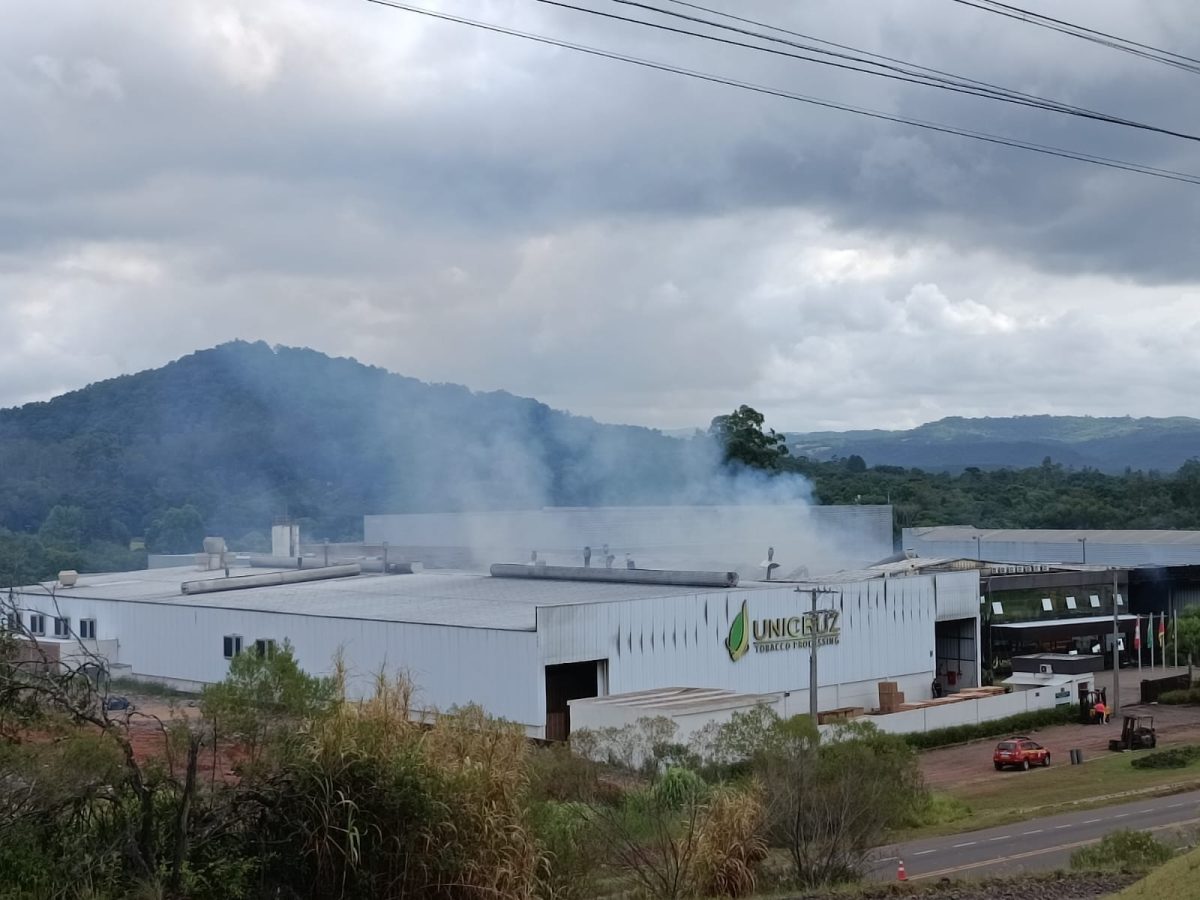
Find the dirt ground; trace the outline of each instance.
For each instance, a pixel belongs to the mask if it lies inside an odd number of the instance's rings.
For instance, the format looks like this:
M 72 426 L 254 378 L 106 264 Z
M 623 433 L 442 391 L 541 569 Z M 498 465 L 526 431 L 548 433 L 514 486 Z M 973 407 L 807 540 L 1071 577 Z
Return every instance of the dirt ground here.
M 165 725 L 170 725 L 173 716 L 191 718 L 198 717 L 197 699 L 179 696 L 174 703 L 164 697 L 127 692 L 123 694 L 131 703 L 129 736 L 135 753 L 139 759 L 143 761 L 154 758 L 164 759 L 166 755 L 166 741 L 158 719 Z M 205 746 L 198 759 L 200 780 L 233 782 L 237 777 L 233 768 L 241 755 L 235 746 L 223 742 L 214 755 L 212 746 Z
M 996 775 L 992 763 L 992 754 L 996 740 L 984 740 L 965 745 L 924 752 L 921 756 L 921 764 L 927 783 L 935 789 L 946 790 L 994 781 Z M 1105 725 L 1062 725 L 1042 729 L 1027 735 L 1050 750 L 1055 765 L 1068 763 L 1070 749 L 1082 749 L 1085 759 L 1108 753 L 1108 740 L 1120 736 L 1122 725 L 1117 717 Z M 1159 746 L 1200 742 L 1200 708 L 1154 705 L 1124 707 L 1122 714 L 1154 716 Z

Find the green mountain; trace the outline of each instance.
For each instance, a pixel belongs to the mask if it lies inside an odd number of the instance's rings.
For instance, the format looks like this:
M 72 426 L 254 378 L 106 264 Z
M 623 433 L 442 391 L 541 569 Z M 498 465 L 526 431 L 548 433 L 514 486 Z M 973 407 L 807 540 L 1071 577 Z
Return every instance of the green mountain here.
M 158 549 L 191 546 L 196 533 L 220 534 L 235 541 L 248 533 L 268 531 L 273 517 L 284 514 L 303 520 L 307 537 L 357 538 L 363 513 L 672 501 L 692 498 L 703 472 L 712 473 L 710 441 L 679 441 L 649 429 L 596 423 L 505 392 L 476 393 L 455 384 L 430 384 L 310 350 L 235 342 L 198 352 L 160 368 L 101 382 L 44 402 L 0 411 L 0 530 L 41 534 L 43 541 L 69 547 L 99 540 L 118 547 L 132 535 L 149 535 Z
M 1062 416 L 1037 415 L 993 418 L 949 417 L 908 430 L 875 430 L 787 434 L 792 452 L 818 461 L 860 455 L 868 465 L 887 465 L 956 471 L 968 468 L 1020 468 L 1038 465 L 1047 457 L 1065 466 L 1119 472 L 1127 468 L 1173 472 L 1186 461 L 1200 455 L 1200 420 L 1186 417 L 1152 418 Z

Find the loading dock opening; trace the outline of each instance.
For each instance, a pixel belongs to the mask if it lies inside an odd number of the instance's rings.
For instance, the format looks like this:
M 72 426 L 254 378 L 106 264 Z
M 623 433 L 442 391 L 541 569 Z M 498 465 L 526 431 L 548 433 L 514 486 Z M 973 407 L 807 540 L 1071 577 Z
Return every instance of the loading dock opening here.
M 547 714 L 545 736 L 548 741 L 566 741 L 570 734 L 570 700 L 599 697 L 606 692 L 607 659 L 551 665 L 545 666 L 546 704 Z

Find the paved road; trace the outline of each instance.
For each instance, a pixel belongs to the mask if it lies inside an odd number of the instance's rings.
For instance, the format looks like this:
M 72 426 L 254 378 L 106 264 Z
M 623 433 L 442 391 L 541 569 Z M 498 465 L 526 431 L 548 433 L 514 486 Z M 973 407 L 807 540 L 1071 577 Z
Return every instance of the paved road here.
M 1079 847 L 1098 840 L 1111 830 L 1126 829 L 1161 831 L 1200 822 L 1200 791 L 1063 814 L 953 836 L 927 839 L 881 848 L 871 874 L 881 880 L 895 879 L 898 859 L 903 859 L 910 880 L 946 877 L 956 878 L 1050 870 L 1066 867 L 1071 853 Z

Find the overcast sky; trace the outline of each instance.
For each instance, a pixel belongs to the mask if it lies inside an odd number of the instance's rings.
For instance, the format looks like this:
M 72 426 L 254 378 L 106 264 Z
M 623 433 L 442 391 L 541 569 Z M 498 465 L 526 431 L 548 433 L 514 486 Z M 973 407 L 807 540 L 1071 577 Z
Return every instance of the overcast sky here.
M 1200 415 L 1200 188 L 1018 152 L 598 59 L 353 0 L 63 0 L 10 7 L 0 34 L 0 335 L 0 407 L 42 398 L 236 338 L 312 347 L 427 380 L 505 389 L 604 420 L 673 428 L 701 424 L 743 402 L 759 407 L 777 429 L 904 427 L 946 415 L 1074 414 Z M 1200 77 L 942 0 L 708 0 L 713 5 L 815 35 L 1178 130 L 1200 131 Z M 524 0 L 442 0 L 437 9 L 830 99 L 1200 173 L 1200 144 L 938 92 L 607 21 Z M 1053 15 L 1200 57 L 1200 5 L 1191 0 L 1063 0 Z M 577 2 L 634 15 L 607 0 Z

